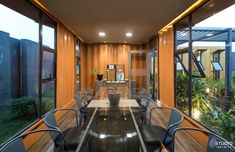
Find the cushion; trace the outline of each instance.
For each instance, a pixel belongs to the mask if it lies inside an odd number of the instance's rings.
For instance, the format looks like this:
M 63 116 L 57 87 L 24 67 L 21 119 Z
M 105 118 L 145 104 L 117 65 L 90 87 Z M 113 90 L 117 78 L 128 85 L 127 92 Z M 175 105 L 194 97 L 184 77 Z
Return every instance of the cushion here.
M 151 125 L 143 125 L 140 127 L 140 131 L 142 134 L 143 139 L 146 144 L 153 145 L 160 145 L 161 141 L 162 143 L 164 139 L 167 131 L 165 128 L 159 126 Z M 173 138 L 169 133 L 168 136 L 167 136 L 164 144 L 167 145 L 171 143 L 173 139 Z

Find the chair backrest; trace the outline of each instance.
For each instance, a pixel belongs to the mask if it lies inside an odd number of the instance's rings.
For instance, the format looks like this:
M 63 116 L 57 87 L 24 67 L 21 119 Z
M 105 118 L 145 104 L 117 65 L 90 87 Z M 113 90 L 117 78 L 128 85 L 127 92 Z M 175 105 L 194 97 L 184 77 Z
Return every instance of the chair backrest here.
M 23 140 L 22 138 L 16 138 L 18 139 L 14 139 L 12 140 L 1 148 L 0 147 L 0 152 L 15 152 L 13 151 L 22 152 L 26 152 L 24 145 Z
M 145 93 L 145 89 L 143 87 L 138 93 L 137 97 L 140 101 L 143 97 L 144 98 Z
M 149 107 L 151 100 L 152 102 L 152 97 L 151 99 L 152 95 L 149 93 L 146 95 L 144 95 L 146 96 L 142 98 L 140 102 L 141 105 L 144 106 L 144 107 L 147 111 L 148 106 Z
M 201 140 L 207 140 L 207 145 L 205 145 L 206 147 L 204 148 L 207 148 L 202 150 L 202 151 L 211 152 L 234 152 L 235 150 L 235 148 L 231 141 L 229 142 L 223 138 L 214 133 L 204 130 L 197 128 L 188 128 L 186 127 L 182 128 L 178 128 L 174 130 L 173 135 L 173 140 L 174 140 L 172 145 L 170 149 L 173 152 L 175 151 L 176 139 L 178 140 L 181 139 L 176 137 L 179 132 L 187 131 L 185 133 L 189 134 L 190 136 L 190 130 L 192 134 L 193 137 L 193 131 L 195 135 L 196 133 L 198 137 L 200 134 L 208 137 L 209 138 L 204 138 Z M 183 144 L 188 144 L 184 142 Z M 177 142 L 179 145 L 181 144 Z M 183 137 L 186 138 L 186 136 Z M 186 140 L 188 139 L 183 139 Z M 190 138 L 192 138 L 191 136 Z
M 170 135 L 174 135 L 173 134 L 174 131 L 183 120 L 183 115 L 177 110 L 173 108 L 171 108 L 171 112 L 168 123 L 168 129 L 169 129 L 168 131 Z
M 59 128 L 56 120 L 54 111 L 51 111 L 47 113 L 43 120 L 45 121 L 43 122 L 47 125 L 48 129 L 55 129 L 60 130 L 60 128 Z M 55 132 L 50 132 L 51 137 L 53 140 L 54 142 L 57 138 L 57 134 L 53 133 Z
M 84 98 L 90 97 L 88 96 L 92 96 L 92 94 L 88 91 L 85 89 L 84 88 L 82 92 L 84 96 Z
M 80 110 L 82 107 L 86 107 L 86 101 L 82 99 L 81 98 L 80 94 L 78 94 L 73 98 L 76 100 L 76 104 Z
M 40 130 L 36 130 L 28 132 L 25 133 L 15 138 L 14 138 L 5 144 L 0 148 L 0 152 L 26 152 L 25 146 L 23 140 L 26 137 L 32 134 L 33 134 L 41 132 L 48 132 L 57 134 L 58 135 L 56 136 L 60 138 L 57 138 L 57 143 L 60 143 L 60 145 L 56 145 L 56 144 L 54 140 L 53 141 L 55 145 L 55 147 L 59 148 L 61 144 L 63 144 L 64 140 L 63 142 L 63 137 L 61 132 L 57 130 L 53 129 L 44 129 Z
M 76 101 L 76 103 L 79 109 L 80 108 L 82 107 L 81 102 L 81 98 L 79 93 L 77 94 L 76 95 L 74 98 Z

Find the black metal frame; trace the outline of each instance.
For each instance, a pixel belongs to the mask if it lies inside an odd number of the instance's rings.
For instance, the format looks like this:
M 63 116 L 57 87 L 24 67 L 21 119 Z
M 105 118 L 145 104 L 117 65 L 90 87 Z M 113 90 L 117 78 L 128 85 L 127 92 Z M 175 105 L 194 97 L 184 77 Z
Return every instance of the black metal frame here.
M 51 125 L 47 120 L 47 118 L 52 112 L 53 116 L 56 112 L 65 111 L 73 111 L 75 113 L 76 123 L 77 127 L 79 127 L 78 117 L 77 114 L 77 110 L 73 108 L 64 108 L 62 109 L 54 109 L 54 110 L 47 113 L 43 119 L 44 123 L 48 126 L 57 130 L 61 131 L 61 129 L 56 126 Z
M 193 62 L 191 60 L 191 64 L 194 63 L 196 67 L 200 74 L 201 75 L 194 75 L 193 73 L 192 77 L 198 77 L 205 78 L 206 76 L 202 68 L 203 68 L 202 65 L 199 64 L 201 64 L 197 59 L 193 52 L 192 51 L 191 58 L 193 61 Z M 189 74 L 189 69 L 188 71 L 183 63 L 183 60 L 178 56 L 181 55 L 185 53 L 189 53 L 191 51 L 186 49 L 185 49 L 183 50 L 176 50 L 175 53 L 175 59 L 176 57 L 182 66 L 185 73 L 189 76 L 190 72 Z M 191 54 L 187 55 L 190 56 L 190 55 Z
M 225 139 L 212 132 L 211 132 L 197 128 L 182 127 L 180 128 L 176 128 L 173 133 L 173 144 L 172 151 L 174 152 L 174 150 L 175 142 L 174 142 L 176 138 L 175 137 L 177 132 L 180 131 L 189 131 L 189 130 L 201 132 L 207 135 L 211 135 L 214 136 L 222 141 L 226 142 L 230 147 L 232 151 L 233 149 L 235 152 L 235 147 L 229 142 Z
M 41 81 L 40 84 L 40 88 L 38 89 L 41 89 L 40 92 L 40 118 L 42 118 L 45 114 L 42 115 L 41 110 L 42 96 L 42 85 L 46 83 L 54 81 L 54 108 L 52 110 L 56 108 L 56 85 L 57 87 L 56 83 L 57 79 L 56 80 L 57 72 L 56 68 L 57 58 L 57 40 L 56 35 L 57 37 L 57 31 L 56 33 L 57 27 L 55 21 L 54 24 L 54 40 L 55 38 L 54 45 L 54 49 L 46 47 L 43 46 L 42 26 L 43 24 L 42 19 L 42 15 L 44 15 L 49 18 L 51 18 L 48 15 L 40 11 L 40 17 L 39 40 L 41 41 L 40 44 L 40 76 L 39 80 Z M 43 62 L 43 53 L 46 52 L 53 53 L 54 55 L 54 62 L 53 66 L 54 74 L 52 78 L 42 78 Z M 52 18 L 51 20 L 53 21 Z

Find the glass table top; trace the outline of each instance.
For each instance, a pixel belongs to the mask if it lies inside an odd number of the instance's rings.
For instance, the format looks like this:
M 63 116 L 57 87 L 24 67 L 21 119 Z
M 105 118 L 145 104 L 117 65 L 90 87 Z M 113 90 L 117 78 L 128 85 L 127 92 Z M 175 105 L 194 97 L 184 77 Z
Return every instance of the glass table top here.
M 128 107 L 122 108 L 89 108 L 88 111 L 87 125 L 80 143 L 76 151 L 77 152 L 83 152 L 87 151 L 92 152 L 126 152 L 124 151 L 131 152 L 136 152 L 147 151 L 140 133 L 138 127 L 140 124 L 140 115 L 139 108 L 132 108 Z

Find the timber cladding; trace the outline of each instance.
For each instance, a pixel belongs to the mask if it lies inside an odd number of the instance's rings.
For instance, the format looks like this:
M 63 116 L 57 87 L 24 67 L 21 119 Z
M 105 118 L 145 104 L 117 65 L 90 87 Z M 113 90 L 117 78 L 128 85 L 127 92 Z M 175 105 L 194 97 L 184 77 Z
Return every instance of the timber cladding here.
M 94 69 L 100 69 L 103 73 L 103 79 L 107 79 L 107 73 L 106 68 L 107 64 L 124 64 L 125 66 L 125 79 L 128 79 L 128 52 L 131 50 L 147 50 L 146 45 L 142 44 L 85 44 L 81 43 L 80 46 L 81 69 L 81 89 L 85 88 L 92 89 L 94 88 L 94 83 L 96 79 L 95 77 L 92 77 L 91 72 Z M 142 67 L 145 64 L 141 63 L 146 61 L 139 60 L 141 61 L 136 62 L 136 66 Z

